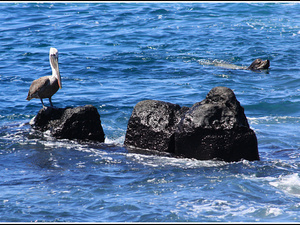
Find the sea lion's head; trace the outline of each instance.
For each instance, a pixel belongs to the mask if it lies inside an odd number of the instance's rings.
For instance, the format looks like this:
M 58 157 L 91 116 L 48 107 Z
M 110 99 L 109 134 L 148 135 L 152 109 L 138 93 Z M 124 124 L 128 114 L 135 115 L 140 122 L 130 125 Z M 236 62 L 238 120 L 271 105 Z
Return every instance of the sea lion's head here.
M 265 60 L 257 59 L 253 61 L 251 65 L 246 69 L 251 70 L 259 70 L 268 69 L 270 65 L 270 61 L 268 59 L 264 61 Z

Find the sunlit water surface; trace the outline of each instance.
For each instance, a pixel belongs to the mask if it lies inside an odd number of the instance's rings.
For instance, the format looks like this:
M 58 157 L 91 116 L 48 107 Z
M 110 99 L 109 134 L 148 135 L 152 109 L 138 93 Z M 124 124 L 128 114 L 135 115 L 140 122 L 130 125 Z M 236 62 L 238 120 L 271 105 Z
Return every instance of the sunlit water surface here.
M 300 5 L 296 3 L 90 3 L 0 3 L 0 91 L 1 104 L 0 109 L 0 222 L 28 222 L 32 221 L 61 222 L 228 222 L 300 222 L 299 130 L 300 36 Z M 141 100 L 154 99 L 189 106 L 204 99 L 207 93 L 215 86 L 226 86 L 233 90 L 244 109 L 250 125 L 257 135 L 260 161 L 228 163 L 220 161 L 204 161 L 129 151 L 123 145 L 128 121 L 134 106 Z M 52 98 L 54 105 L 58 107 L 93 105 L 98 109 L 105 134 L 105 143 L 80 143 L 74 140 L 58 140 L 45 133 L 33 131 L 28 123 L 42 107 L 38 99 L 26 101 L 29 86 L 34 79 L 51 74 L 48 55 L 50 47 L 57 47 L 63 87 Z M 217 67 L 206 62 L 215 62 L 246 67 L 256 58 L 269 59 L 271 63 L 270 71 L 258 73 L 241 69 Z

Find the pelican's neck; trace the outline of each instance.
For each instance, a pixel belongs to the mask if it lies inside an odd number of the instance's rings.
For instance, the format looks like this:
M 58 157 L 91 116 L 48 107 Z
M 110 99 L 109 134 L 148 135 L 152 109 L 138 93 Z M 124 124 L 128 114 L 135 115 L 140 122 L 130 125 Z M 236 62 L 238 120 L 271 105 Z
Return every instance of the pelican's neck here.
M 52 75 L 50 79 L 52 81 L 58 80 L 57 81 L 60 89 L 62 87 L 61 84 L 61 80 L 59 68 L 58 61 L 58 53 L 57 49 L 53 48 L 50 49 L 49 58 L 50 64 L 52 71 Z
M 52 77 L 54 77 L 58 79 L 58 74 L 57 69 L 56 71 L 52 65 L 51 64 L 52 73 Z
M 59 76 L 59 72 L 58 59 L 56 58 L 53 57 L 55 56 L 50 56 L 50 64 L 52 71 L 52 77 L 54 77 L 58 78 Z

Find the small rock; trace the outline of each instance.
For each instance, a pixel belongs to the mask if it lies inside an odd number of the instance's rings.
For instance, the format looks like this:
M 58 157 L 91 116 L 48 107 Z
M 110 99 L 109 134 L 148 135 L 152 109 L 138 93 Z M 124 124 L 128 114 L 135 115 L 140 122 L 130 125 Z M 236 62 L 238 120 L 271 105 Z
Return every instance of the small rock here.
M 56 108 L 48 107 L 42 108 L 34 118 L 30 121 L 30 125 L 35 129 L 42 131 L 50 130 L 51 135 L 57 138 L 62 139 L 67 139 L 90 140 L 95 141 L 104 142 L 105 137 L 101 123 L 100 116 L 97 110 L 93 105 L 89 105 L 72 108 L 69 107 L 65 108 Z

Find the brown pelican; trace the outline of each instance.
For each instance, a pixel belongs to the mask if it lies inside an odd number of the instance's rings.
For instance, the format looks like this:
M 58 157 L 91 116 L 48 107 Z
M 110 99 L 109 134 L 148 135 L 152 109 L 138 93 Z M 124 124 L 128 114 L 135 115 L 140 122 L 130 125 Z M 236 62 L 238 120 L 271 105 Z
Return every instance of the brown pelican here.
M 40 78 L 33 81 L 29 89 L 28 95 L 26 99 L 27 100 L 29 101 L 33 98 L 38 98 L 40 99 L 43 106 L 44 107 L 45 107 L 42 99 L 44 98 L 48 98 L 52 108 L 54 106 L 53 105 L 51 101 L 51 97 L 57 92 L 59 88 L 62 88 L 60 75 L 58 63 L 58 50 L 55 48 L 50 48 L 49 58 L 51 69 L 52 67 L 52 76 L 48 76 L 40 77 Z

